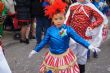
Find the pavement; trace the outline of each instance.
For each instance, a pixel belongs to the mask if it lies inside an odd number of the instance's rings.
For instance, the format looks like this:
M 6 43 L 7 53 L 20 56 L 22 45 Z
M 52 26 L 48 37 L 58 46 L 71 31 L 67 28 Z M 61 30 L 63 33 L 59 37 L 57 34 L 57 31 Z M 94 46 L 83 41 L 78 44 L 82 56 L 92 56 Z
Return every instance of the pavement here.
M 39 53 L 35 55 L 31 58 L 29 60 L 28 55 L 33 48 L 34 48 L 36 44 L 36 40 L 34 39 L 30 40 L 30 44 L 19 43 L 19 41 L 18 40 L 14 40 L 13 37 L 14 32 L 5 31 L 4 34 L 3 39 L 2 37 L 3 44 L 3 48 L 5 51 L 5 56 L 13 73 L 39 73 L 38 70 L 39 72 L 39 67 L 43 59 L 45 52 L 49 50 L 47 48 L 43 48 Z M 109 30 L 108 40 L 105 40 L 102 44 L 100 48 L 101 48 L 101 52 L 99 53 L 99 57 L 96 59 L 95 60 L 92 56 L 92 54 L 90 59 L 87 63 L 86 68 L 86 73 L 110 73 L 110 32 Z

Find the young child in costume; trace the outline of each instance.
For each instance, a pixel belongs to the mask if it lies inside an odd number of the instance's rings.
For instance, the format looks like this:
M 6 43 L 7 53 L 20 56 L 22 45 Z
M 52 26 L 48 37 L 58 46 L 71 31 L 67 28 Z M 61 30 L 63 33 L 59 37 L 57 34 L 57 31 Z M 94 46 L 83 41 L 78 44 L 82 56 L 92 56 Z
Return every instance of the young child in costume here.
M 51 19 L 52 17 L 52 20 L 54 24 L 53 26 L 49 27 L 46 34 L 44 38 L 40 43 L 40 44 L 35 47 L 35 49 L 30 52 L 29 57 L 30 57 L 35 54 L 37 54 L 48 42 L 49 44 L 49 50 L 45 55 L 44 61 L 43 62 L 40 68 L 40 72 L 43 73 L 47 72 L 48 73 L 80 73 L 79 68 L 76 61 L 76 57 L 72 51 L 71 51 L 69 47 L 69 43 L 70 37 L 85 47 L 93 51 L 95 51 L 99 52 L 101 50 L 99 49 L 94 47 L 87 42 L 78 35 L 71 27 L 64 24 L 65 16 L 65 14 L 66 4 L 61 1 L 63 0 L 55 0 L 52 5 L 46 7 L 46 12 L 45 10 L 46 15 L 48 15 Z
M 66 15 L 66 19 L 65 23 L 70 26 L 83 38 L 92 44 L 94 44 L 92 40 L 92 36 L 87 36 L 86 33 L 87 30 L 91 31 L 99 26 L 103 23 L 104 17 L 103 19 L 103 14 L 91 3 L 86 0 L 77 0 L 79 1 L 75 3 L 70 5 L 70 6 L 68 10 Z M 81 45 L 77 43 L 76 44 L 76 48 L 74 48 L 74 52 L 76 55 L 78 59 L 78 61 L 77 59 L 80 69 L 81 73 L 84 73 L 85 71 L 85 65 L 87 61 L 87 52 L 88 50 L 84 47 Z M 95 19 L 96 20 L 92 22 L 93 17 Z M 69 47 L 73 47 L 75 46 L 71 46 Z M 95 52 L 94 52 L 95 54 L 97 53 Z M 95 43 L 97 43 L 96 41 Z

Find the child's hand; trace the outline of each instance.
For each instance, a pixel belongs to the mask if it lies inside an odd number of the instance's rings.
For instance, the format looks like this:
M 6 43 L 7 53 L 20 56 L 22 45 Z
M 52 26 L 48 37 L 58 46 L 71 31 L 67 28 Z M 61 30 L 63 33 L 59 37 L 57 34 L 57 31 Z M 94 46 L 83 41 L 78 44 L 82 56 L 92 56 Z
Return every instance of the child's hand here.
M 34 54 L 38 53 L 34 50 L 32 50 L 29 55 L 28 58 L 31 58 Z
M 101 50 L 99 48 L 95 47 L 92 45 L 90 45 L 89 48 L 92 52 L 100 52 Z

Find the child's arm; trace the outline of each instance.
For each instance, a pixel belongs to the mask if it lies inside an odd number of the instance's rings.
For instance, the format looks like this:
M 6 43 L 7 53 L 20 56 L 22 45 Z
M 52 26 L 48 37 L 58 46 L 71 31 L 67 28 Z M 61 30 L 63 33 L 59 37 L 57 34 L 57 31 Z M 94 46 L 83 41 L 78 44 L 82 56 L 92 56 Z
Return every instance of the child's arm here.
M 89 27 L 91 27 L 93 29 L 97 27 L 102 24 L 103 24 L 104 20 L 104 16 L 102 12 L 97 9 L 92 3 L 88 3 L 89 7 L 91 7 L 92 11 L 91 9 L 92 13 L 92 15 L 95 19 L 95 21 L 93 21 Z
M 39 44 L 34 48 L 35 49 L 31 51 L 29 55 L 29 59 L 33 54 L 35 54 L 41 50 L 48 42 L 50 38 L 49 35 L 49 31 L 47 29 L 47 32 L 44 38 L 40 43 L 41 44 Z
M 70 26 L 69 29 L 69 34 L 72 39 L 73 39 L 78 43 L 89 49 L 94 52 L 94 51 L 99 52 L 101 50 L 97 48 L 96 48 L 89 43 L 76 33 L 75 30 L 73 30 Z

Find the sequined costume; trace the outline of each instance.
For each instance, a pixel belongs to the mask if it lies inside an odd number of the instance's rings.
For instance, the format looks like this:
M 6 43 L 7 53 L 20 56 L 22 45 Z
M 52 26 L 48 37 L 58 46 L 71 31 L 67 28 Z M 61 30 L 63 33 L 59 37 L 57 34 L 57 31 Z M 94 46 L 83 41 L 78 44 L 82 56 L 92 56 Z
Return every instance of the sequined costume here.
M 103 21 L 103 13 L 102 15 L 99 11 L 92 3 L 88 2 L 85 0 L 85 1 L 81 3 L 80 1 L 76 3 L 70 5 L 69 9 L 68 10 L 66 15 L 66 19 L 65 23 L 73 28 L 80 36 L 86 40 L 88 40 L 91 44 L 91 41 L 93 37 L 91 36 L 87 36 L 86 33 L 88 27 L 92 28 L 93 29 L 101 25 Z M 84 73 L 85 71 L 85 65 L 87 61 L 87 52 L 88 50 L 84 47 L 77 43 L 73 46 L 71 46 L 69 47 L 74 49 L 73 50 L 78 59 L 77 61 L 79 65 L 81 73 Z M 94 22 L 93 20 L 94 17 Z
M 101 15 L 95 10 L 87 5 L 89 4 L 87 3 L 83 4 L 77 3 L 77 5 L 71 6 L 70 9 L 70 14 L 67 21 L 67 25 L 73 26 L 72 27 L 79 35 L 88 40 L 92 38 L 87 36 L 85 34 L 87 27 L 90 27 L 94 29 L 94 28 L 99 26 L 103 21 L 103 19 Z M 97 20 L 93 22 L 91 21 L 93 17 Z

